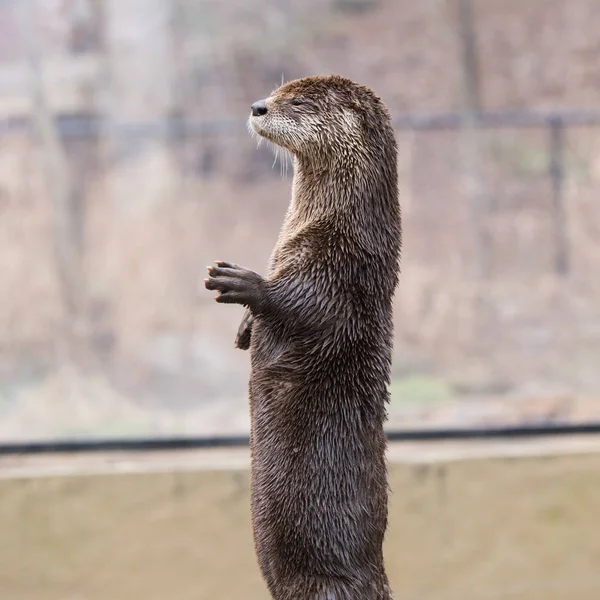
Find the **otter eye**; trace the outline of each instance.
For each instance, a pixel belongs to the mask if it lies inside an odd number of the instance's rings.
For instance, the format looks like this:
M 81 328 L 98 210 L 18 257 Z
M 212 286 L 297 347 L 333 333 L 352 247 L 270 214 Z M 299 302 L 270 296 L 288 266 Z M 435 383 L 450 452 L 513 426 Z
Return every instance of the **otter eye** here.
M 292 105 L 297 106 L 306 105 L 307 103 L 307 101 L 303 99 L 299 98 L 293 98 L 290 102 Z

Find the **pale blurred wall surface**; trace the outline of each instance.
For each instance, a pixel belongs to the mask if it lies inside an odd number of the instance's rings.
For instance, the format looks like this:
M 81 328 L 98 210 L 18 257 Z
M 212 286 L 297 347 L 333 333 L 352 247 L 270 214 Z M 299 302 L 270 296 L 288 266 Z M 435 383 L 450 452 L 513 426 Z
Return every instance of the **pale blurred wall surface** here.
M 598 0 L 473 0 L 470 27 L 461 10 L 469 0 L 297 0 L 289 3 L 270 0 L 5 0 L 0 3 L 0 401 L 0 438 L 7 441 L 27 438 L 242 433 L 248 430 L 246 395 L 249 356 L 232 348 L 241 308 L 217 306 L 200 285 L 207 265 L 216 259 L 233 260 L 263 272 L 288 201 L 290 185 L 266 144 L 257 149 L 244 124 L 250 102 L 265 96 L 283 79 L 336 71 L 375 88 L 395 114 L 429 114 L 472 109 L 544 111 L 599 108 L 598 48 L 600 43 L 600 17 Z M 597 127 L 568 127 L 564 133 L 561 235 L 556 228 L 557 211 L 549 173 L 549 129 L 490 128 L 470 136 L 462 131 L 399 131 L 399 171 L 404 220 L 403 274 L 396 305 L 396 344 L 390 412 L 393 425 L 585 421 L 600 417 L 600 279 L 590 275 L 600 270 L 600 147 Z M 473 37 L 477 56 L 477 78 L 465 76 L 464 40 Z M 555 271 L 560 235 L 567 237 L 568 272 Z M 174 131 L 159 125 L 166 117 L 195 125 Z M 86 130 L 89 120 L 102 119 L 103 127 Z
M 3 463 L 0 487 L 0 597 L 12 600 L 228 600 L 235 598 L 266 600 L 268 596 L 256 565 L 250 527 L 248 471 L 235 456 L 228 468 L 189 467 L 195 454 L 175 453 L 169 459 L 122 456 L 104 461 L 113 474 L 94 474 L 98 462 L 79 468 L 74 458 L 58 468 L 74 468 L 70 476 L 52 475 L 52 467 L 43 461 L 36 473 L 10 473 L 10 465 Z M 509 451 L 490 458 L 442 460 L 435 457 L 395 461 L 390 466 L 391 499 L 389 528 L 384 549 L 395 600 L 567 600 L 597 600 L 600 596 L 600 535 L 600 455 L 597 442 L 595 451 L 539 455 Z M 135 467 L 147 472 L 135 474 L 114 472 Z

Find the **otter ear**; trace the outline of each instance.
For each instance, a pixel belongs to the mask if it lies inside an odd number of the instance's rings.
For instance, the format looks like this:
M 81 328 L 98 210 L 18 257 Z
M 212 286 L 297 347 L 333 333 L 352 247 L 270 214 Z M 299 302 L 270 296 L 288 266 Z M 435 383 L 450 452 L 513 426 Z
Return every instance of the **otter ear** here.
M 359 100 L 355 99 L 352 99 L 350 102 L 350 107 L 355 110 L 358 111 L 360 111 L 362 107 L 362 106 Z

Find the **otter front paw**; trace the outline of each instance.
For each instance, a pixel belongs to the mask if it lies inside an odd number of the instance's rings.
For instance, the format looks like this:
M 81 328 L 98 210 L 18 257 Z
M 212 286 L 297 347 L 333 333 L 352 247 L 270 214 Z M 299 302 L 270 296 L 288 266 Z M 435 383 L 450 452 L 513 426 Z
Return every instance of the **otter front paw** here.
M 263 288 L 264 280 L 260 275 L 244 267 L 235 264 L 217 260 L 216 267 L 208 267 L 209 277 L 204 280 L 206 289 L 217 290 L 220 294 L 215 298 L 216 302 L 241 304 L 254 310 L 259 308 L 263 299 Z

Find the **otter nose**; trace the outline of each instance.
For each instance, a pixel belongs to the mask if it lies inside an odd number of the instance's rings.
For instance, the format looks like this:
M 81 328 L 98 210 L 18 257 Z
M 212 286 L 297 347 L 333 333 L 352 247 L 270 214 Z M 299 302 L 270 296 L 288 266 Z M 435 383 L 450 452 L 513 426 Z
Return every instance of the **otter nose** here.
M 251 105 L 252 116 L 262 116 L 266 114 L 268 110 L 266 104 L 264 100 L 259 100 Z

